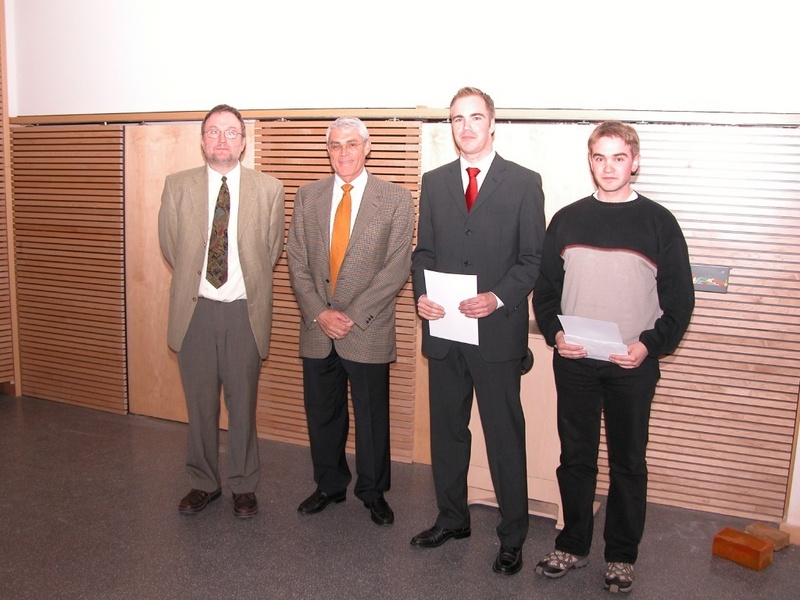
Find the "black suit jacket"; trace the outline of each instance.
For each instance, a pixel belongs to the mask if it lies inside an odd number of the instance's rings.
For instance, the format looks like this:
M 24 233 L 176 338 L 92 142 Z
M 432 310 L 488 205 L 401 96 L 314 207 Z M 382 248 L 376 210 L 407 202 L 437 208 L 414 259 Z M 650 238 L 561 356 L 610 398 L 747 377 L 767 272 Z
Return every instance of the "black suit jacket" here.
M 472 210 L 467 212 L 459 160 L 450 163 L 424 174 L 422 180 L 417 245 L 412 255 L 412 274 L 415 299 L 426 293 L 423 270 L 427 269 L 448 273 L 477 275 L 478 293 L 492 292 L 505 303 L 503 307 L 479 321 L 479 349 L 485 361 L 492 362 L 512 360 L 526 355 L 528 330 L 528 298 L 538 276 L 545 230 L 544 195 L 539 174 L 496 155 L 480 189 Z M 429 358 L 444 359 L 453 342 L 430 335 L 428 322 L 423 320 L 423 351 Z

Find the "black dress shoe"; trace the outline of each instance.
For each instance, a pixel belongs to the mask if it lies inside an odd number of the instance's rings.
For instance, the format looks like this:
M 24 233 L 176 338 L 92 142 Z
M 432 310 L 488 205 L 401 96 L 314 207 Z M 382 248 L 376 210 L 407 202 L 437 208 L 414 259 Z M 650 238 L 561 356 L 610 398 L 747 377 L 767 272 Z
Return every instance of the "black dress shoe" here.
M 386 525 L 394 523 L 394 514 L 387 502 L 382 496 L 376 500 L 371 502 L 364 502 L 365 506 L 370 510 L 371 518 L 373 522 L 379 525 Z
M 197 489 L 192 489 L 181 501 L 178 508 L 179 512 L 186 514 L 193 514 L 201 511 L 211 502 L 220 497 L 221 493 L 221 488 L 212 492 L 208 492 Z
M 247 518 L 255 516 L 258 511 L 258 505 L 255 493 L 243 493 L 241 494 L 233 493 L 234 513 L 236 517 Z
M 328 505 L 332 503 L 338 503 L 343 502 L 346 498 L 346 492 L 344 491 L 334 494 L 328 494 L 319 490 L 317 490 L 299 505 L 298 511 L 304 514 L 312 514 L 320 512 Z
M 493 572 L 508 575 L 512 575 L 517 573 L 521 570 L 523 562 L 521 552 L 521 548 L 515 547 L 501 546 L 493 566 Z
M 450 538 L 457 539 L 462 539 L 471 536 L 471 529 L 468 527 L 457 529 L 445 529 L 435 525 L 435 526 L 416 535 L 410 542 L 412 546 L 428 548 L 432 548 L 440 546 Z

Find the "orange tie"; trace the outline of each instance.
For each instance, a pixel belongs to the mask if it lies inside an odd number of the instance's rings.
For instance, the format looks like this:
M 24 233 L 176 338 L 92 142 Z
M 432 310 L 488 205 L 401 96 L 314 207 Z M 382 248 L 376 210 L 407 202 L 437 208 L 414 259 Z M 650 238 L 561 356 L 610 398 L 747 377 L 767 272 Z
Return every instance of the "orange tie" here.
M 350 233 L 351 211 L 351 201 L 350 190 L 354 187 L 350 184 L 346 184 L 342 186 L 344 192 L 343 196 L 336 210 L 330 248 L 331 294 L 334 292 L 339 271 L 342 264 L 349 240 Z
M 468 173 L 469 179 L 465 195 L 467 210 L 470 211 L 478 194 L 477 176 L 481 169 L 470 167 L 466 169 Z

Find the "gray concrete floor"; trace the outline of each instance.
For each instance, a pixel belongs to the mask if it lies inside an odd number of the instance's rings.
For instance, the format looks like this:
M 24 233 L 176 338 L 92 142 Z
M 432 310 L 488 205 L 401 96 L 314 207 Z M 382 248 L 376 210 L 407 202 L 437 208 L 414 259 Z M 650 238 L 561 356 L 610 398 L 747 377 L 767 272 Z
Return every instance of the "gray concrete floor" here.
M 552 548 L 556 530 L 551 519 L 531 517 L 523 570 L 512 578 L 492 573 L 491 566 L 498 549 L 496 508 L 472 507 L 472 537 L 429 550 L 411 548 L 410 537 L 433 524 L 436 514 L 430 466 L 394 463 L 393 486 L 387 497 L 396 514 L 395 525 L 380 528 L 371 522 L 368 511 L 353 497 L 312 517 L 297 514 L 296 507 L 313 489 L 308 448 L 261 439 L 262 477 L 258 495 L 261 513 L 249 521 L 234 518 L 229 490 L 199 515 L 179 516 L 176 505 L 189 488 L 183 465 L 186 425 L 144 417 L 114 415 L 37 399 L 0 397 L 0 599 L 203 599 L 207 598 L 332 599 L 586 599 L 615 597 L 602 589 L 602 504 L 597 519 L 594 554 L 588 566 L 559 580 L 546 580 L 534 575 L 534 564 Z M 775 554 L 773 563 L 760 573 L 710 554 L 713 535 L 726 526 L 744 529 L 749 520 L 650 504 L 645 536 L 636 568 L 637 580 L 630 596 L 640 600 L 743 599 L 793 600 L 800 597 L 800 547 L 792 546 Z

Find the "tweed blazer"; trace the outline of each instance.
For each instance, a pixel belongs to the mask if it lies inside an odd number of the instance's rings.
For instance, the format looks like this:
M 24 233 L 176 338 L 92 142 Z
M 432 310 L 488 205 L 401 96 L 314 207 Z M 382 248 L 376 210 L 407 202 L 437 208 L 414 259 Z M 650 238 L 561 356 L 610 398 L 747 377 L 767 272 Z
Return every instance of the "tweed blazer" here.
M 333 343 L 339 356 L 351 361 L 367 363 L 386 363 L 396 359 L 395 303 L 397 294 L 409 278 L 411 246 L 414 222 L 414 207 L 411 194 L 406 188 L 369 175 L 333 294 L 330 290 L 330 226 L 334 176 L 304 185 L 298 189 L 287 240 L 287 255 L 291 283 L 301 311 L 300 340 L 300 355 L 309 358 L 323 358 L 329 355 Z M 320 313 L 330 308 L 343 312 L 355 323 L 350 333 L 343 339 L 334 341 L 327 337 L 315 320 Z
M 168 330 L 168 344 L 175 352 L 180 350 L 197 302 L 204 261 L 207 253 L 209 216 L 207 167 L 204 166 L 168 175 L 165 181 L 158 218 L 159 238 L 162 253 L 173 270 L 170 291 Z M 269 352 L 273 299 L 273 268 L 283 248 L 285 224 L 284 209 L 284 186 L 279 180 L 255 170 L 241 167 L 238 218 L 238 243 L 239 255 L 246 291 L 249 320 L 261 357 L 266 358 Z
M 528 298 L 538 276 L 545 230 L 544 199 L 540 174 L 496 155 L 485 177 L 471 211 L 467 211 L 459 159 L 423 174 L 417 244 L 412 256 L 412 273 L 415 299 L 426 293 L 424 269 L 448 273 L 477 275 L 478 293 L 492 292 L 505 304 L 489 316 L 479 319 L 479 347 L 482 357 L 488 362 L 506 361 L 525 357 L 529 326 Z M 430 335 L 428 320 L 423 320 L 423 352 L 431 358 L 441 359 L 446 356 L 453 342 Z

